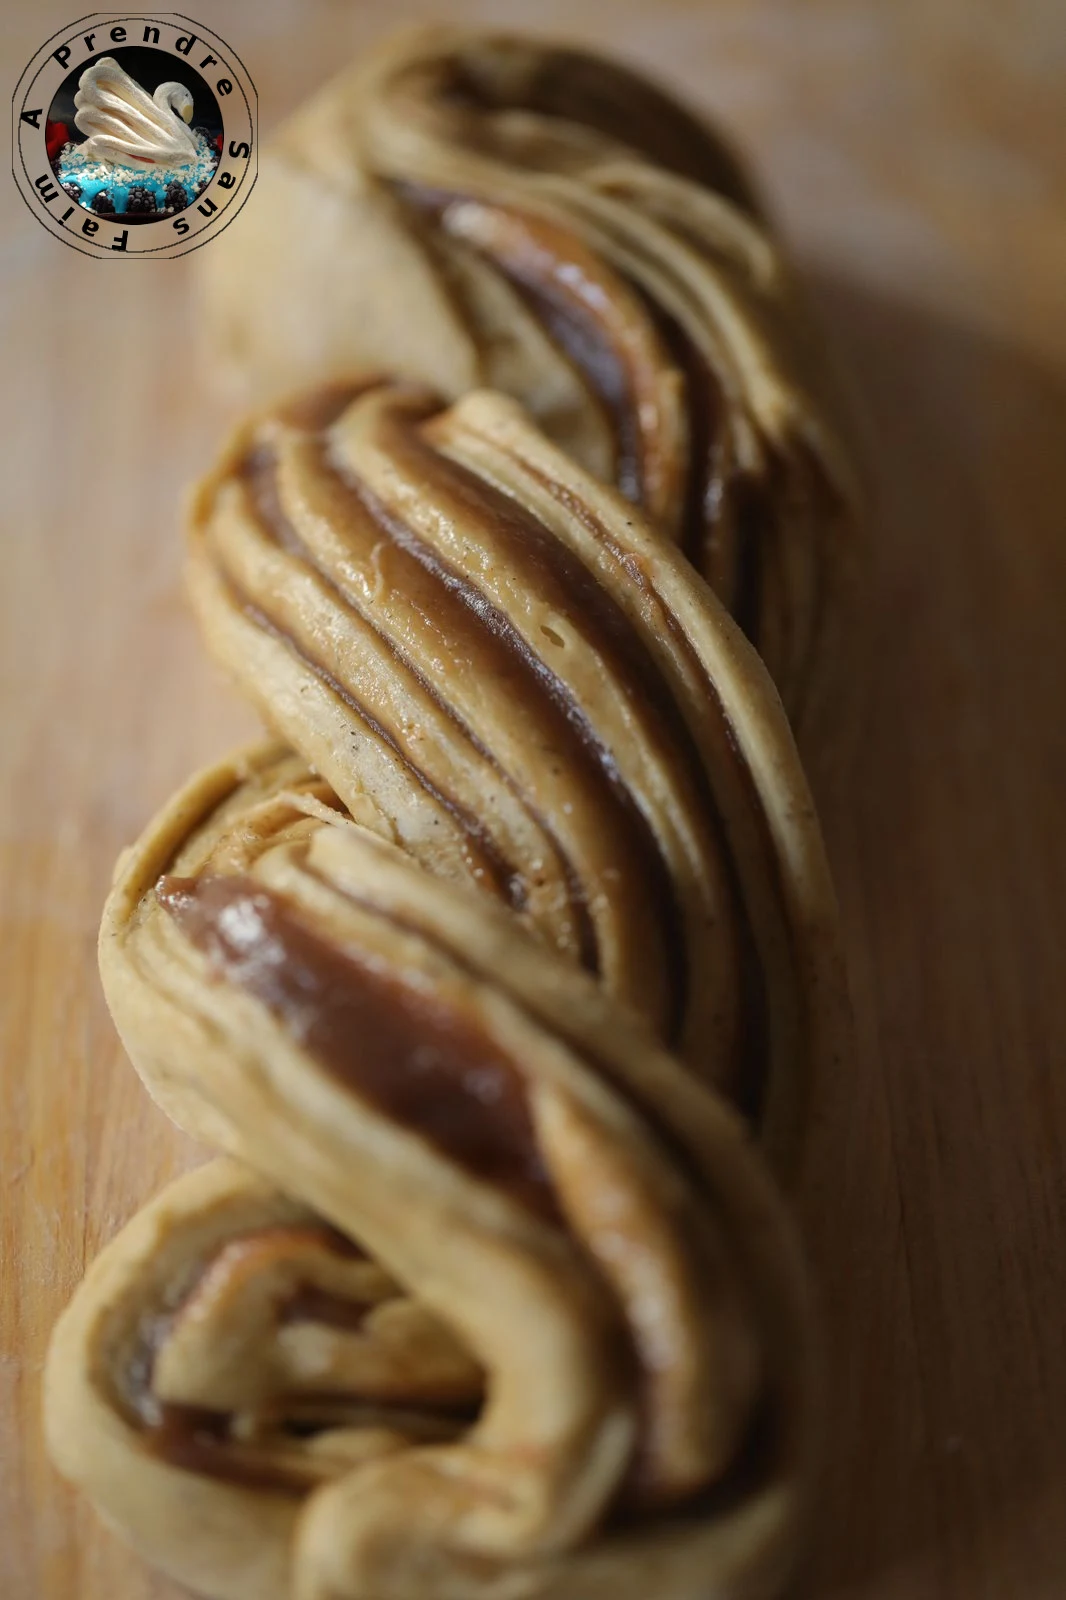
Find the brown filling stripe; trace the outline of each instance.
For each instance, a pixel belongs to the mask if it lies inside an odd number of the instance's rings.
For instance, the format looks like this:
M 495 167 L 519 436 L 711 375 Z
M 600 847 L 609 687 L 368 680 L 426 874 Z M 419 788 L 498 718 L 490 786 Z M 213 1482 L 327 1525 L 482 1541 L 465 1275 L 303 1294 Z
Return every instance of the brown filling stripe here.
M 504 857 L 487 831 L 479 821 L 433 784 L 432 780 L 402 751 L 389 732 L 373 715 L 320 661 L 306 653 L 291 633 L 280 627 L 253 602 L 227 573 L 223 579 L 235 605 L 250 622 L 285 646 L 318 680 L 341 700 L 351 714 L 372 734 L 382 740 L 421 788 L 454 819 L 467 840 L 471 855 L 470 867 L 473 877 L 486 876 L 499 896 L 514 910 L 521 912 L 527 903 L 523 877 Z
M 561 1222 L 549 1176 L 541 1161 L 527 1107 L 521 1069 L 449 1008 L 323 941 L 279 896 L 244 878 L 211 876 L 198 879 L 161 878 L 156 895 L 190 940 L 227 979 L 263 1002 L 326 1069 L 404 1125 L 413 1128 L 476 1176 L 500 1188 L 554 1223 Z M 299 1494 L 307 1485 L 229 1444 L 227 1415 L 166 1405 L 152 1432 L 152 1448 L 174 1465 L 261 1489 Z M 677 1169 L 713 1209 L 715 1202 L 687 1148 L 651 1102 L 618 1075 L 612 1062 L 564 1035 L 569 1048 L 638 1114 Z M 300 1292 L 283 1307 L 282 1321 L 319 1320 L 340 1328 L 359 1328 L 368 1308 L 310 1288 Z M 421 927 L 347 893 L 346 898 L 394 926 L 411 932 L 480 982 L 485 975 Z M 729 1492 L 735 1470 L 749 1471 L 750 1429 L 740 1457 L 720 1488 L 699 1488 L 683 1504 L 692 1509 L 710 1493 Z M 615 1514 L 626 1520 L 628 1498 L 639 1475 L 639 1451 Z M 523 1000 L 511 994 L 512 1003 L 538 1028 L 544 1022 Z M 462 1407 L 432 1407 L 446 1414 L 467 1415 Z M 766 1397 L 755 1418 L 766 1420 Z
M 573 863 L 547 819 L 530 803 L 494 756 L 414 662 L 361 613 L 355 613 L 346 596 L 305 545 L 281 505 L 276 486 L 276 463 L 273 452 L 259 447 L 246 461 L 242 470 L 264 531 L 285 549 L 310 565 L 341 607 L 374 633 L 385 648 L 410 672 L 427 695 L 498 776 L 553 845 L 563 867 L 570 906 L 577 922 L 579 958 L 584 967 L 595 974 L 600 970 L 598 942 L 584 887 Z M 481 821 L 435 786 L 376 721 L 369 711 L 289 634 L 251 604 L 227 578 L 243 611 L 285 644 L 343 700 L 353 714 L 379 735 L 420 785 L 448 812 L 490 865 L 489 875 L 511 908 L 523 912 L 528 902 L 528 886 L 522 869 L 506 859 Z M 398 522 L 364 489 L 357 490 L 322 448 L 321 464 L 357 502 L 361 513 L 372 516 L 376 527 L 387 535 L 445 587 L 458 591 L 458 581 L 403 524 Z
M 522 72 L 516 73 L 507 61 L 497 81 L 491 55 L 483 64 L 476 53 L 453 52 L 437 60 L 430 95 L 446 108 L 459 107 L 481 113 L 522 110 L 587 127 L 646 157 L 650 162 L 723 196 L 748 214 L 757 215 L 758 207 L 746 175 L 729 146 L 695 115 L 645 77 L 592 54 L 568 48 L 529 45 L 523 49 Z
M 538 1152 L 520 1068 L 479 1027 L 456 1015 L 455 1009 L 376 967 L 353 951 L 339 951 L 316 934 L 281 898 L 244 877 L 170 878 L 160 879 L 156 897 L 187 937 L 228 981 L 259 1000 L 323 1068 L 367 1103 L 421 1137 L 471 1174 L 503 1191 L 540 1216 L 557 1219 L 553 1189 Z
M 738 866 L 722 813 L 695 743 L 674 702 L 670 702 L 673 716 L 682 726 L 684 743 L 689 750 L 703 808 L 718 845 L 741 945 L 740 974 L 743 987 L 741 1015 L 744 1026 L 737 1084 L 722 1085 L 745 1115 L 757 1121 L 769 1063 L 769 1008 L 763 969 Z M 758 817 L 767 866 L 780 904 L 785 898 L 778 859 L 771 840 L 765 814 L 750 767 L 742 755 L 733 728 L 717 690 L 670 607 L 663 604 L 639 562 L 620 548 L 604 523 L 562 485 L 544 474 L 533 464 L 512 454 L 511 459 L 589 529 L 636 586 L 655 602 L 678 649 L 706 687 L 708 707 L 716 714 L 734 764 Z M 785 918 L 791 948 L 791 927 Z
M 671 875 L 656 836 L 621 777 L 612 756 L 562 681 L 528 645 L 513 624 L 480 591 L 458 574 L 324 449 L 321 462 L 357 501 L 359 511 L 460 603 L 505 653 L 508 668 L 519 667 L 531 697 L 539 695 L 541 716 L 551 704 L 560 715 L 551 730 L 553 746 L 602 788 L 602 806 L 611 808 L 635 871 L 649 888 L 660 926 L 665 968 L 671 988 L 667 1037 L 676 1039 L 683 1019 L 688 978 L 687 951 Z M 506 544 L 517 570 L 527 572 L 531 584 L 553 588 L 561 609 L 575 611 L 601 657 L 607 659 L 631 701 L 650 702 L 665 744 L 680 748 L 691 769 L 690 742 L 665 683 L 619 607 L 582 564 L 531 513 L 419 439 L 403 433 L 403 447 L 414 454 L 414 470 L 431 485 L 436 478 L 445 493 L 492 522 L 494 534 Z M 369 726 L 381 736 L 427 792 L 449 811 L 492 865 L 492 874 L 512 906 L 521 910 L 525 897 L 520 871 L 503 859 L 485 827 L 434 786 L 426 774 L 417 769 L 362 704 L 284 631 L 240 595 L 244 612 L 287 644 Z M 564 867 L 572 907 L 578 919 L 583 964 L 594 973 L 600 970 L 596 937 L 582 880 L 552 827 L 417 668 L 375 629 L 377 634 L 513 792 L 553 844 Z M 350 603 L 301 540 L 278 499 L 274 453 L 259 446 L 246 460 L 242 473 L 262 526 L 281 546 L 311 565 L 342 607 L 351 612 Z M 374 627 L 360 612 L 359 624 Z
M 646 456 L 650 442 L 643 436 L 633 378 L 604 325 L 589 308 L 588 298 L 574 292 L 571 277 L 576 268 L 576 257 L 587 252 L 575 235 L 575 261 L 553 258 L 555 267 L 567 266 L 569 276 L 563 289 L 558 271 L 549 276 L 490 251 L 487 258 L 529 306 L 562 356 L 572 365 L 604 409 L 611 423 L 616 456 L 615 485 L 633 504 L 643 504 Z M 681 546 L 699 571 L 710 571 L 726 486 L 721 482 L 714 426 L 721 407 L 720 389 L 710 364 L 680 323 L 656 301 L 645 286 L 623 273 L 620 280 L 639 299 L 683 380 L 688 428 Z M 728 591 L 722 597 L 746 635 L 758 644 L 762 546 L 769 509 L 755 483 L 741 479 L 736 511 L 738 551 L 727 577 Z M 397 182 L 395 191 L 413 207 L 440 218 L 450 203 L 463 201 L 463 195 Z M 532 217 L 524 219 L 538 229 L 538 249 L 549 254 L 552 241 L 565 241 L 565 230 Z M 523 216 L 499 202 L 485 202 L 506 215 Z
M 512 254 L 507 257 L 480 244 L 466 241 L 478 254 L 487 259 L 529 307 L 558 351 L 576 370 L 602 408 L 610 426 L 615 450 L 615 478 L 620 491 L 635 504 L 642 504 L 644 485 L 644 442 L 635 403 L 631 376 L 621 355 L 590 308 L 590 296 L 577 294 L 571 275 L 564 280 L 557 270 L 546 274 Z M 464 202 L 469 196 L 407 182 L 396 182 L 392 186 L 399 199 L 418 212 L 439 221 L 451 204 Z M 548 240 L 563 241 L 568 236 L 562 228 L 497 201 L 478 200 L 490 209 L 537 229 L 539 249 L 556 270 L 562 264 L 561 251 L 551 252 Z M 572 275 L 576 263 L 567 260 L 566 265 Z
M 685 753 L 689 738 L 664 678 L 622 610 L 580 560 L 530 510 L 434 448 L 419 433 L 394 426 L 387 444 L 412 476 L 437 489 L 439 500 L 456 502 L 477 521 L 490 522 L 510 567 L 524 578 L 531 592 L 547 594 L 560 615 L 569 613 L 612 672 L 632 705 L 650 706 L 653 716 L 645 724 L 661 735 L 663 755 Z M 443 562 L 415 533 L 378 502 L 361 483 L 347 481 L 390 538 L 409 552 L 475 615 L 554 705 L 577 738 L 562 745 L 572 762 L 601 775 L 605 806 L 612 806 L 635 871 L 649 888 L 660 931 L 667 979 L 671 986 L 667 1036 L 673 1042 L 681 1032 L 690 973 L 687 947 L 673 878 L 656 834 L 621 776 L 614 758 L 565 684 L 529 646 L 515 625 L 477 588 Z

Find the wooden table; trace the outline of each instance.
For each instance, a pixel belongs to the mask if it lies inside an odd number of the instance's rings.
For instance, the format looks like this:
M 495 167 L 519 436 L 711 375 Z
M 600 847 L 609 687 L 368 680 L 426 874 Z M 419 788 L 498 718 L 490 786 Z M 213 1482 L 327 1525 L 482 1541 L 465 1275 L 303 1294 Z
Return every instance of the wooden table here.
M 1066 118 L 1066 22 L 1056 4 L 974 5 L 965 0 L 684 4 L 677 0 L 540 0 L 537 24 L 610 44 L 724 114 L 751 148 L 802 258 L 862 408 L 878 516 L 870 591 L 842 669 L 861 704 L 833 762 L 813 761 L 844 910 L 857 1016 L 855 1059 L 825 1099 L 801 1201 L 830 1338 L 834 1397 L 820 1549 L 809 1593 L 838 1600 L 1050 1600 L 1066 1593 L 1066 795 Z M 112 859 L 176 782 L 251 726 L 204 661 L 181 600 L 178 495 L 212 450 L 221 408 L 203 389 L 190 263 L 91 263 L 48 238 L 8 188 L 3 249 L 5 386 L 2 674 L 2 1178 L 0 1590 L 7 1600 L 164 1600 L 174 1589 L 152 1579 L 50 1471 L 39 1432 L 39 1379 L 48 1330 L 90 1257 L 161 1183 L 202 1157 L 149 1103 L 114 1038 L 96 980 L 93 935 Z M 241 53 L 259 87 L 263 131 L 386 21 L 432 12 L 432 6 L 212 0 L 209 20 Z M 44 37 L 75 14 L 50 0 L 9 14 L 5 37 L 11 80 Z M 522 24 L 524 6 L 453 5 L 456 14 Z

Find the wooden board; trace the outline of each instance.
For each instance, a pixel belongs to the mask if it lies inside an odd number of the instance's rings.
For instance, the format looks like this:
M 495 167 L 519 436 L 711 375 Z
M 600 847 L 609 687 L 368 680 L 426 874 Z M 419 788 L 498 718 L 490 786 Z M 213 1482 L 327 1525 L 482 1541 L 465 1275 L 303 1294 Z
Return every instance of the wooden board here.
M 1062 117 L 1066 19 L 1053 0 L 979 7 L 962 0 L 687 4 L 674 0 L 540 0 L 536 24 L 602 42 L 669 76 L 743 135 L 789 228 L 863 411 L 869 468 L 879 505 L 871 583 L 842 672 L 860 704 L 834 761 L 813 764 L 844 909 L 857 1017 L 855 1058 L 824 1099 L 801 1201 L 831 1349 L 832 1400 L 822 1531 L 809 1593 L 838 1600 L 1049 1600 L 1066 1592 L 1066 865 L 1066 727 L 1061 706 L 1066 669 L 1066 120 Z M 202 384 L 190 263 L 90 263 L 51 240 L 8 189 L 3 249 L 4 451 L 0 886 L 3 1234 L 0 1300 L 0 1591 L 7 1600 L 168 1600 L 176 1591 L 148 1575 L 49 1470 L 39 1432 L 39 1375 L 49 1328 L 87 1262 L 145 1197 L 202 1155 L 150 1106 L 115 1041 L 95 977 L 94 930 L 113 858 L 174 784 L 252 725 L 203 660 L 181 600 L 176 515 L 181 488 L 211 454 L 221 412 Z M 430 6 L 213 0 L 209 21 L 240 51 L 259 87 L 263 130 L 388 22 L 430 13 Z M 76 13 L 49 2 L 11 10 L 4 35 L 11 81 L 44 37 Z M 523 6 L 455 4 L 453 14 L 523 24 Z

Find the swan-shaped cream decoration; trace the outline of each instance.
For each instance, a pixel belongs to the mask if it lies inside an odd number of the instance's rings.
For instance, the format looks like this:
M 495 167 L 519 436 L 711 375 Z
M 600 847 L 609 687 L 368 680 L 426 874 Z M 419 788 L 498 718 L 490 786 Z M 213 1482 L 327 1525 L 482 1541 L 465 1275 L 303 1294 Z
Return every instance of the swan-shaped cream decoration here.
M 75 126 L 89 136 L 81 148 L 84 156 L 118 164 L 180 166 L 196 160 L 199 153 L 197 143 L 185 125 L 191 121 L 194 103 L 190 90 L 174 80 L 159 85 L 151 97 L 113 58 L 103 57 L 83 72 L 75 98 Z

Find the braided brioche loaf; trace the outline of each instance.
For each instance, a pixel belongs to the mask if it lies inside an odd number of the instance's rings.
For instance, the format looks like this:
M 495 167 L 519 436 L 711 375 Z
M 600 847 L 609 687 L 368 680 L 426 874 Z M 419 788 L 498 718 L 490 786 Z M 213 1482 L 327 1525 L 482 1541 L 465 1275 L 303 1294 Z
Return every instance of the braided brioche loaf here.
M 813 1085 L 842 1061 L 847 1013 L 833 898 L 818 827 L 781 701 L 748 635 L 777 644 L 785 682 L 803 682 L 847 498 L 834 444 L 804 384 L 785 274 L 731 158 L 689 117 L 630 74 L 566 51 L 436 33 L 387 51 L 294 124 L 267 170 L 267 184 L 307 186 L 348 245 L 351 293 L 381 308 L 377 329 L 341 318 L 341 356 L 361 370 L 259 411 L 239 428 L 189 505 L 189 588 L 206 643 L 276 736 L 193 779 L 120 860 L 100 937 L 107 1002 L 137 1071 L 166 1113 L 221 1157 L 163 1192 L 102 1252 L 55 1331 L 46 1374 L 46 1430 L 56 1463 L 154 1565 L 214 1600 L 746 1600 L 778 1593 L 800 1551 L 819 1418 L 809 1308 L 793 1230 L 775 1184 L 795 1169 Z M 251 273 L 245 358 L 288 372 L 335 287 L 279 255 Z M 299 164 L 330 105 L 346 131 L 328 172 Z M 290 271 L 302 286 L 274 343 L 250 333 Z M 402 376 L 368 376 L 371 356 Z

